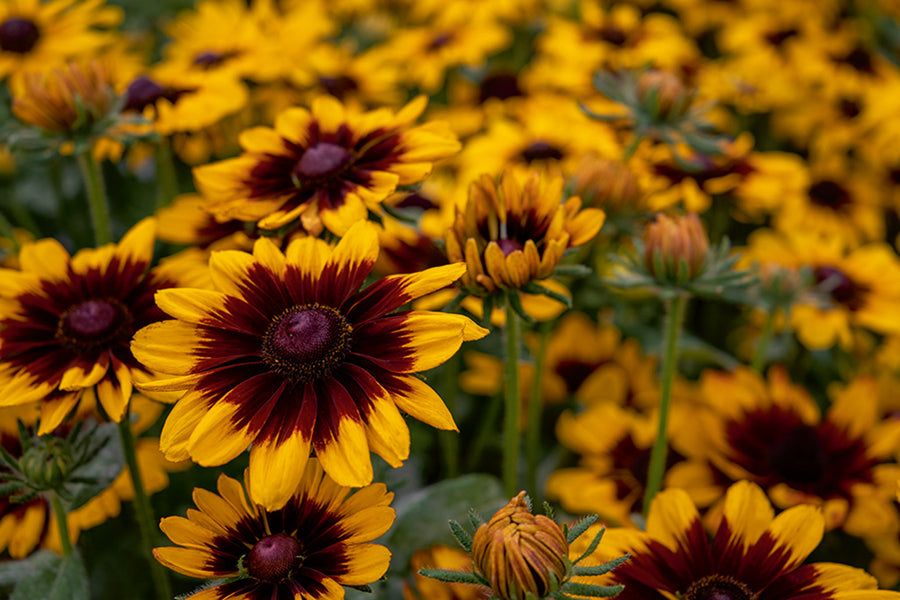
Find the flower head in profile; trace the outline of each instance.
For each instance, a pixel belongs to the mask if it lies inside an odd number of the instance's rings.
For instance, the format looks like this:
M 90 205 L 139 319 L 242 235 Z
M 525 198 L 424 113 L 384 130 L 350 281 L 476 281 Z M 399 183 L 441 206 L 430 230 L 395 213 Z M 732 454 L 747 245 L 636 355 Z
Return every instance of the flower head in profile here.
M 498 181 L 485 174 L 471 184 L 468 200 L 462 210 L 458 209 L 453 225 L 445 235 L 446 251 L 450 261 L 465 261 L 467 270 L 460 282 L 466 292 L 480 296 L 485 296 L 509 289 L 535 292 L 532 285 L 551 276 L 568 248 L 587 243 L 598 233 L 605 219 L 604 211 L 594 208 L 581 209 L 581 201 L 578 197 L 563 198 L 563 177 L 542 172 L 515 169 L 507 170 Z
M 334 248 L 315 238 L 301 238 L 289 243 L 284 254 L 266 237 L 255 242 L 252 254 L 240 251 L 214 251 L 209 262 L 216 290 L 172 289 L 156 295 L 159 307 L 174 318 L 138 331 L 131 347 L 141 362 L 173 377 L 145 385 L 146 390 L 186 391 L 170 414 L 162 431 L 161 448 L 171 460 L 191 459 L 203 465 L 219 465 L 234 459 L 251 444 L 250 465 L 257 501 L 268 508 L 278 508 L 295 489 L 312 448 L 323 468 L 339 485 L 362 486 L 372 481 L 371 450 L 396 467 L 408 456 L 410 440 L 407 426 L 398 409 L 440 429 L 455 429 L 454 420 L 436 393 L 414 374 L 435 367 L 451 357 L 464 341 L 483 337 L 487 332 L 463 316 L 425 311 L 395 311 L 408 302 L 453 283 L 466 268 L 461 264 L 447 265 L 412 274 L 388 276 L 359 291 L 375 262 L 379 251 L 375 227 L 363 221 L 353 226 Z
M 450 156 L 459 149 L 459 142 L 445 125 L 437 123 L 412 126 L 425 107 L 425 97 L 419 97 L 394 114 L 388 109 L 365 112 L 347 108 L 332 96 L 322 96 L 313 101 L 311 110 L 295 106 L 278 114 L 274 128 L 258 127 L 244 131 L 239 138 L 243 153 L 238 157 L 195 168 L 194 175 L 199 190 L 208 201 L 207 209 L 222 220 L 237 219 L 257 222 L 262 229 L 277 229 L 299 219 L 305 229 L 315 236 L 325 229 L 342 236 L 354 222 L 367 219 L 368 209 L 377 208 L 398 186 L 419 182 L 430 173 L 434 161 Z
M 174 516 L 162 519 L 160 527 L 176 545 L 153 550 L 157 560 L 169 568 L 190 577 L 227 580 L 191 596 L 198 600 L 267 600 L 286 598 L 322 599 L 344 598 L 343 586 L 363 586 L 376 581 L 386 573 L 391 554 L 387 548 L 371 542 L 389 529 L 395 518 L 395 512 L 389 505 L 393 497 L 381 482 L 369 485 L 349 495 L 350 489 L 336 484 L 313 458 L 283 507 L 277 510 L 268 510 L 247 500 L 254 497 L 253 486 L 259 483 L 245 470 L 245 485 L 222 474 L 218 480 L 218 494 L 202 489 L 195 489 L 193 496 L 197 509 L 188 509 L 186 518 Z
M 136 225 L 116 244 L 82 250 L 71 256 L 57 240 L 45 239 L 23 246 L 19 256 L 21 270 L 0 269 L 2 284 L 0 314 L 0 406 L 10 406 L 39 401 L 41 406 L 40 434 L 48 433 L 60 425 L 85 394 L 96 398 L 109 419 L 120 422 L 126 414 L 134 382 L 152 378 L 150 371 L 136 361 L 128 345 L 136 330 L 164 317 L 152 299 L 156 291 L 176 283 L 155 269 L 150 269 L 156 226 L 155 219 L 145 219 Z
M 19 91 L 14 92 L 12 111 L 18 119 L 68 143 L 59 148 L 62 153 L 72 152 L 71 142 L 78 144 L 91 143 L 113 129 L 117 112 L 116 101 L 109 75 L 101 62 L 93 60 L 85 63 L 71 63 L 44 73 L 26 73 Z
M 786 599 L 833 600 L 868 599 L 887 600 L 900 598 L 900 592 L 876 591 L 875 579 L 860 569 L 837 563 L 803 563 L 823 538 L 824 519 L 817 508 L 806 505 L 791 508 L 776 516 L 763 491 L 754 484 L 744 481 L 731 486 L 727 493 L 721 518 L 710 541 L 696 508 L 685 491 L 677 488 L 660 491 L 651 504 L 645 532 L 634 529 L 609 529 L 594 559 L 597 563 L 617 553 L 628 552 L 631 558 L 601 580 L 626 586 L 618 598 L 625 600 L 662 600 L 676 597 L 685 600 L 781 600 Z M 577 544 L 574 551 L 583 550 L 583 544 Z

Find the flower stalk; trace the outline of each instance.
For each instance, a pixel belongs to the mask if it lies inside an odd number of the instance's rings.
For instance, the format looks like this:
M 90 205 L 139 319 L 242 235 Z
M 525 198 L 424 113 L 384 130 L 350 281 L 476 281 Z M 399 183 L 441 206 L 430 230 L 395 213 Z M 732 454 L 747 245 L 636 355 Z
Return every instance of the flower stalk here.
M 67 514 L 64 508 L 58 493 L 52 490 L 48 495 L 51 506 L 57 523 L 63 557 L 68 557 L 72 555 L 73 551 L 73 546 L 67 520 Z
M 127 415 L 118 425 L 119 432 L 126 463 L 135 493 L 134 502 L 135 513 L 141 535 L 142 551 L 149 564 L 151 577 L 159 600 L 171 600 L 173 596 L 168 576 L 162 565 L 153 558 L 153 549 L 156 544 L 156 537 L 155 520 L 152 507 L 143 485 L 139 463 L 137 458 L 135 438 L 130 426 L 130 421 Z
M 666 303 L 666 313 L 663 352 L 659 414 L 657 433 L 651 452 L 651 456 L 643 501 L 645 512 L 652 500 L 661 488 L 665 469 L 668 450 L 667 424 L 671 400 L 671 391 L 677 363 L 677 344 L 684 318 L 688 297 L 684 294 L 678 294 L 671 297 Z
M 521 402 L 519 380 L 519 351 L 521 332 L 521 325 L 518 314 L 509 298 L 510 294 L 517 294 L 516 290 L 507 291 L 506 313 L 506 323 L 504 328 L 505 348 L 504 362 L 505 374 L 505 382 L 503 466 L 502 470 L 505 494 L 509 496 L 513 495 L 518 487 L 519 448 L 520 444 L 519 431 L 520 406 Z
M 525 439 L 525 451 L 527 468 L 526 487 L 537 501 L 541 502 L 540 491 L 538 484 L 538 470 L 540 459 L 540 429 L 543 400 L 542 396 L 543 370 L 551 328 L 542 323 L 539 327 L 539 343 L 534 363 L 534 368 L 527 410 L 527 425 Z
M 99 164 L 94 159 L 89 148 L 77 154 L 77 160 L 85 184 L 92 227 L 96 245 L 100 246 L 112 242 L 112 238 L 109 205 Z

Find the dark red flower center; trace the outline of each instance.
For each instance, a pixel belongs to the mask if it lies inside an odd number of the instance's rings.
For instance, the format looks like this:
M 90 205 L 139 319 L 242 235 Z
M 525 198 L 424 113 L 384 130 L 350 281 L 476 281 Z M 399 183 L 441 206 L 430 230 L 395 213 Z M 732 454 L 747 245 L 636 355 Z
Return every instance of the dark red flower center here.
M 106 344 L 119 337 L 130 335 L 133 319 L 128 309 L 117 300 L 110 298 L 108 299 L 92 299 L 73 306 L 60 316 L 57 327 L 56 338 L 72 350 L 77 352 L 87 350 Z
M 319 378 L 327 375 L 342 362 L 350 347 L 352 328 L 345 318 L 334 308 L 317 304 L 290 307 L 273 321 L 264 336 L 263 347 L 263 358 L 272 369 L 290 379 L 297 381 L 305 381 Z
M 299 542 L 292 536 L 282 533 L 266 536 L 257 542 L 246 556 L 244 565 L 249 575 L 257 579 L 273 583 L 281 581 L 290 576 L 291 572 L 299 565 L 302 559 L 300 555 L 301 548 Z
M 820 482 L 826 474 L 829 466 L 827 453 L 820 440 L 815 428 L 804 424 L 796 426 L 772 445 L 769 455 L 769 460 L 771 468 L 786 481 L 797 487 L 802 487 Z
M 193 58 L 193 65 L 205 70 L 209 70 L 220 66 L 228 60 L 237 56 L 239 53 L 235 51 L 224 52 L 220 52 L 212 50 L 207 50 L 199 53 Z
M 838 183 L 830 180 L 822 180 L 811 185 L 808 190 L 808 196 L 812 202 L 820 206 L 834 210 L 839 210 L 852 204 L 852 198 L 848 190 Z
M 340 75 L 332 77 L 324 76 L 319 77 L 319 85 L 329 94 L 339 99 L 345 99 L 346 97 L 359 90 L 359 85 L 355 80 L 347 75 Z
M 851 311 L 856 311 L 864 307 L 869 287 L 855 282 L 841 270 L 828 266 L 822 266 L 815 269 L 813 274 L 815 279 L 816 285 L 831 297 L 833 301 L 844 306 Z
M 299 187 L 305 183 L 326 180 L 339 174 L 353 161 L 353 156 L 350 151 L 340 145 L 328 142 L 321 142 L 307 149 L 300 158 L 292 171 L 291 176 L 296 186 Z
M 166 87 L 161 85 L 149 77 L 143 75 L 134 79 L 128 86 L 126 92 L 127 103 L 123 108 L 124 111 L 132 111 L 141 112 L 146 107 L 153 104 L 162 98 L 174 103 L 183 95 L 194 90 L 186 88 L 181 89 Z
M 733 577 L 725 575 L 714 574 L 702 578 L 692 583 L 683 596 L 683 600 L 752 600 L 756 597 L 747 586 Z
M 536 141 L 522 151 L 521 156 L 524 161 L 528 163 L 541 160 L 560 160 L 564 157 L 564 153 L 560 149 L 555 146 L 543 141 Z
M 441 33 L 434 36 L 431 40 L 426 49 L 429 51 L 435 51 L 440 49 L 447 45 L 454 40 L 454 36 L 450 33 Z
M 7 52 L 11 52 L 19 54 L 26 54 L 32 50 L 40 37 L 40 31 L 33 21 L 19 17 L 12 17 L 0 24 L 0 49 Z
M 518 85 L 518 79 L 515 73 L 498 72 L 490 74 L 484 78 L 480 86 L 480 102 L 483 103 L 490 98 L 496 98 L 502 100 L 523 95 L 521 90 Z
M 524 246 L 516 240 L 502 238 L 495 241 L 503 252 L 504 256 L 508 256 L 513 252 L 523 250 Z

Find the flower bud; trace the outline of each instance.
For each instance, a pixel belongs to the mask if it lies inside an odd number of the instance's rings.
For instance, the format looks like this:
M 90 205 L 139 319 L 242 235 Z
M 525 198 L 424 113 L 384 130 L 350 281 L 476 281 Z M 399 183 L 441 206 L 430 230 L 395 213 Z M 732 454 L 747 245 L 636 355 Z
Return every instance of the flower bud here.
M 475 568 L 490 582 L 494 594 L 504 600 L 524 600 L 529 593 L 537 598 L 544 598 L 555 591 L 568 575 L 568 543 L 562 529 L 551 519 L 542 515 L 533 515 L 528 509 L 523 490 L 505 506 L 495 513 L 488 523 L 482 524 L 475 533 L 472 544 L 472 551 Z
M 687 112 L 693 98 L 693 92 L 689 90 L 678 76 L 670 72 L 655 70 L 650 70 L 642 73 L 638 78 L 636 88 L 638 100 L 648 114 L 652 115 L 656 121 L 663 122 L 675 121 L 684 116 Z
M 709 247 L 708 237 L 697 215 L 692 213 L 672 217 L 659 213 L 654 221 L 646 227 L 643 237 L 644 247 L 644 265 L 655 278 L 662 282 L 682 282 L 696 279 L 704 268 Z
M 44 443 L 35 444 L 26 451 L 20 461 L 20 468 L 32 487 L 38 489 L 57 489 L 66 481 L 73 467 L 73 460 L 66 445 L 57 439 L 52 439 Z
M 589 157 L 581 162 L 573 175 L 574 188 L 573 194 L 584 199 L 587 204 L 601 208 L 613 215 L 637 211 L 640 207 L 642 194 L 637 175 L 625 162 L 594 157 Z

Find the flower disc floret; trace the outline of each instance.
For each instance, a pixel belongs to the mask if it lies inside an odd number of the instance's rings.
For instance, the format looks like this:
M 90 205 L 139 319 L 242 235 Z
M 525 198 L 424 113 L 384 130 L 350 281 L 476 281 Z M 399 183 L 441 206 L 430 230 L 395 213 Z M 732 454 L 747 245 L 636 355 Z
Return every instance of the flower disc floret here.
M 28 19 L 17 17 L 13 17 L 4 21 L 0 26 L 0 50 L 20 54 L 25 54 L 32 50 L 37 43 L 40 37 L 40 31 L 35 23 Z
M 272 322 L 264 337 L 263 346 L 263 358 L 272 368 L 291 380 L 304 381 L 326 376 L 344 359 L 350 347 L 352 328 L 345 318 L 334 308 L 317 304 L 289 308 Z
M 104 346 L 114 340 L 127 344 L 133 332 L 133 317 L 127 307 L 115 298 L 103 298 L 99 299 L 89 299 L 76 304 L 67 310 L 59 317 L 55 338 L 75 352 Z
M 246 555 L 244 564 L 248 574 L 252 577 L 269 582 L 276 583 L 289 577 L 300 561 L 300 543 L 292 536 L 285 533 L 277 533 L 263 538 L 254 544 L 250 552 Z

